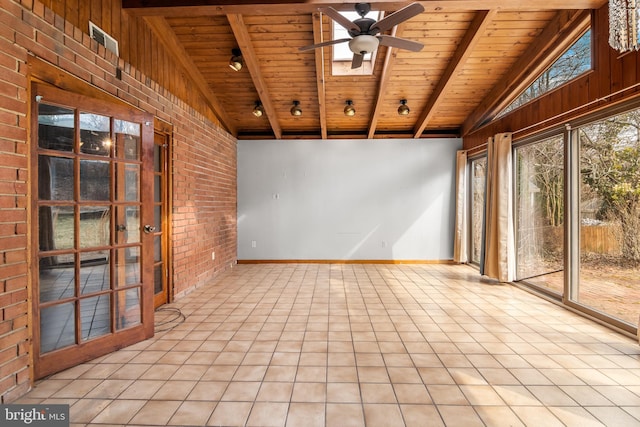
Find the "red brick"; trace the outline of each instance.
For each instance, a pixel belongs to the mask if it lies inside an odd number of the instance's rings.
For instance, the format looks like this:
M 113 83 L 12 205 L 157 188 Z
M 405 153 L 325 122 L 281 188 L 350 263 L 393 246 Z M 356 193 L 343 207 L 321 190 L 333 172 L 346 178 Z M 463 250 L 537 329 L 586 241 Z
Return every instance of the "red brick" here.
M 23 276 L 11 278 L 6 279 L 4 283 L 5 283 L 5 287 L 4 291 L 6 292 L 10 292 L 18 289 L 22 289 L 27 287 L 27 281 L 26 276 L 27 275 Z
M 2 396 L 2 403 L 11 403 L 15 401 L 21 397 L 28 392 L 31 388 L 31 382 L 24 380 L 21 382 L 19 382 Z M 24 374 L 28 374 L 26 369 L 20 372 L 16 377 L 24 378 Z
M 11 13 L 5 13 L 4 5 L 0 10 L 0 14 L 1 22 L 13 31 L 16 31 L 28 37 L 33 38 L 34 30 L 33 28 L 21 19 L 21 15 L 16 16 Z
M 21 317 L 27 313 L 27 305 L 28 307 L 27 301 L 8 306 L 3 309 L 3 320 L 13 320 L 17 318 Z
M 26 114 L 26 103 L 13 98 L 8 97 L 5 95 L 0 94 L 0 108 L 3 109 L 18 112 L 22 112 Z
M 0 277 L 7 278 L 22 276 L 26 275 L 27 271 L 26 264 L 19 264 L 9 265 L 3 264 L 5 265 L 0 265 Z M 0 241 L 1 244 L 7 239 L 3 237 Z
M 18 345 L 18 343 L 26 341 L 29 337 L 27 328 L 22 328 L 14 331 L 4 336 L 0 337 L 0 348 L 7 348 L 14 347 Z M 0 370 L 0 377 L 4 376 Z
M 25 129 L 20 128 L 13 126 L 5 125 L 0 123 L 0 132 L 4 138 L 8 139 L 17 140 L 26 140 L 27 134 Z

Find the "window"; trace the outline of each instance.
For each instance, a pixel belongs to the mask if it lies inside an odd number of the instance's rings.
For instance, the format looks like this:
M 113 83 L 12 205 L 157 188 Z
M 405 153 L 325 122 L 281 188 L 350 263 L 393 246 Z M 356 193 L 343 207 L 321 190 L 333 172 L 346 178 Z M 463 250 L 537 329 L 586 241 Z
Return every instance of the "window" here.
M 585 72 L 591 70 L 591 31 L 588 30 L 572 45 L 548 68 L 510 104 L 497 115 L 496 118 L 501 117 L 527 103 L 556 88 L 574 79 Z
M 486 175 L 487 157 L 482 157 L 471 161 L 471 213 L 471 239 L 470 262 L 479 266 L 481 259 L 481 250 L 483 242 L 483 224 L 484 218 L 485 196 Z
M 563 293 L 564 250 L 564 139 L 562 134 L 516 148 L 515 153 L 515 170 L 516 178 L 515 193 L 516 221 L 516 278 L 553 291 L 559 294 Z
M 354 55 L 349 48 L 349 43 L 345 42 L 336 44 L 332 46 L 332 75 L 369 75 L 373 74 L 373 64 L 375 60 L 376 52 L 365 55 L 362 66 L 356 69 L 351 69 L 351 62 Z M 332 39 L 334 40 L 346 38 L 350 38 L 347 29 L 332 21 Z M 344 11 L 339 13 L 351 21 L 361 18 L 356 11 Z M 380 18 L 380 11 L 371 11 L 364 17 L 378 21 Z
M 579 145 L 579 209 L 574 221 L 579 221 L 579 251 L 578 281 L 570 295 L 573 301 L 635 326 L 638 320 L 638 302 L 640 294 L 640 109 L 634 109 L 578 128 L 575 134 Z

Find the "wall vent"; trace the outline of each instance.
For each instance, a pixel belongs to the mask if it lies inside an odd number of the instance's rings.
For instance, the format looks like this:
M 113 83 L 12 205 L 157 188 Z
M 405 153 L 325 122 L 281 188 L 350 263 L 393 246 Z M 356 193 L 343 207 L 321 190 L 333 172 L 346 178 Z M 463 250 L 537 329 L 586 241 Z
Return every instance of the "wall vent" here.
M 117 56 L 119 56 L 118 47 L 118 43 L 115 39 L 100 28 L 96 25 L 93 22 L 89 21 L 89 28 L 90 36 L 100 44 L 104 46 L 108 50 L 112 52 Z

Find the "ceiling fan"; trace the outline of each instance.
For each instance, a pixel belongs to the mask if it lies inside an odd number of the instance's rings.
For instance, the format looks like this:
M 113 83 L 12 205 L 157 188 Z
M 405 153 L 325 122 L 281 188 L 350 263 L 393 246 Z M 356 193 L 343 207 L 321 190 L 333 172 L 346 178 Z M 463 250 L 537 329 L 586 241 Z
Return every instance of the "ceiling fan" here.
M 351 21 L 331 7 L 320 9 L 338 24 L 345 28 L 351 37 L 328 41 L 299 48 L 300 52 L 345 42 L 349 42 L 349 48 L 353 53 L 351 68 L 354 69 L 362 66 L 364 55 L 375 51 L 379 45 L 399 48 L 417 52 L 423 48 L 423 44 L 408 40 L 383 34 L 382 33 L 403 22 L 423 12 L 425 8 L 419 3 L 413 3 L 385 17 L 379 21 L 364 17 L 371 11 L 370 3 L 357 3 L 354 8 L 361 18 Z

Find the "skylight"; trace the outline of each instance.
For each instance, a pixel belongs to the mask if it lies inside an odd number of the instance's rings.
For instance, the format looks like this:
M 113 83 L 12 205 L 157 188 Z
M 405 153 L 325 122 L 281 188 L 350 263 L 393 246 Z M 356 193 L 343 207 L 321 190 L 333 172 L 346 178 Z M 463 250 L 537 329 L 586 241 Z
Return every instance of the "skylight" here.
M 344 42 L 332 46 L 333 61 L 332 74 L 337 75 L 364 74 L 372 74 L 373 70 L 372 63 L 375 53 L 371 54 L 365 54 L 363 62 L 363 66 L 355 70 L 351 70 L 350 66 L 353 56 L 353 54 L 349 48 L 349 42 Z M 350 38 L 347 29 L 332 21 L 332 39 L 334 40 L 346 38 Z M 339 13 L 352 22 L 360 17 L 356 11 L 342 11 Z M 380 11 L 370 11 L 365 17 L 378 21 L 380 18 Z
M 351 61 L 353 53 L 349 50 L 348 42 L 333 45 L 333 61 Z M 333 40 L 341 39 L 350 37 L 347 30 L 339 24 L 333 23 Z M 351 21 L 353 21 L 359 18 L 358 12 L 352 11 L 350 12 L 341 12 L 339 13 Z M 376 20 L 378 20 L 379 15 L 379 11 L 371 11 L 364 17 Z M 364 60 L 371 60 L 371 54 L 366 54 Z

